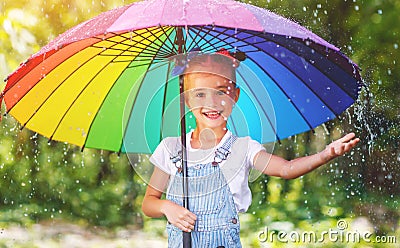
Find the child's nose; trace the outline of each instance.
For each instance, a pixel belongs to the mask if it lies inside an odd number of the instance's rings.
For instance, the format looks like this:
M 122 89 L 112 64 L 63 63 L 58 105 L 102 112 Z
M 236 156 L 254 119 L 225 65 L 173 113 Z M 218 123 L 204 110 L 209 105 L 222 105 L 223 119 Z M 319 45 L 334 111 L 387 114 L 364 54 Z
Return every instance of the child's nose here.
M 221 104 L 220 102 L 221 100 L 214 94 L 208 94 L 207 99 L 206 97 L 206 102 L 207 106 L 212 107 L 213 107 L 217 106 Z

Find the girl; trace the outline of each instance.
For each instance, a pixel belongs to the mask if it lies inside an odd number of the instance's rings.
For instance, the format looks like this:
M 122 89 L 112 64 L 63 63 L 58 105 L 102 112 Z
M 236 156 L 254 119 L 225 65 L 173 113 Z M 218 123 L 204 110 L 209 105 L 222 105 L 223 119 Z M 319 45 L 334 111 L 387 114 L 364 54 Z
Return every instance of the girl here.
M 196 128 L 187 134 L 188 172 L 189 210 L 182 206 L 182 199 L 181 150 L 180 138 L 166 138 L 159 145 L 150 159 L 155 166 L 143 200 L 142 209 L 147 216 L 156 218 L 166 216 L 168 222 L 167 227 L 169 247 L 182 247 L 182 231 L 192 232 L 192 247 L 241 247 L 239 235 L 239 221 L 238 212 L 246 212 L 251 202 L 251 194 L 248 184 L 249 169 L 254 168 L 267 175 L 289 179 L 298 177 L 307 173 L 324 164 L 330 160 L 347 152 L 360 141 L 351 133 L 333 142 L 322 151 L 313 155 L 299 158 L 289 161 L 275 155 L 269 154 L 262 145 L 248 137 L 236 137 L 227 128 L 227 120 L 240 94 L 240 89 L 236 87 L 236 69 L 239 65 L 239 61 L 226 52 L 216 54 L 198 54 L 191 58 L 183 68 L 185 93 L 185 103 L 196 119 Z M 166 199 L 161 198 L 164 191 L 168 187 Z

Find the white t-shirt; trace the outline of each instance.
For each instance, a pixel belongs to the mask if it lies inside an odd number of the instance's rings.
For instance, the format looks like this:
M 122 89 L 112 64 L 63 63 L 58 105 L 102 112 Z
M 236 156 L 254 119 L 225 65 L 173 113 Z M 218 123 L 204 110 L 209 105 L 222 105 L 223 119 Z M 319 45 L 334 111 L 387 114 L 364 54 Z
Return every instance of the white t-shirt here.
M 246 212 L 251 203 L 252 197 L 250 189 L 248 185 L 248 180 L 250 169 L 254 168 L 253 164 L 254 156 L 260 151 L 265 149 L 260 143 L 248 137 L 239 137 L 231 147 L 231 152 L 227 160 L 223 161 L 219 165 L 228 183 L 230 189 L 233 195 L 236 206 L 238 212 Z M 150 162 L 165 172 L 172 176 L 176 176 L 177 168 L 171 159 L 172 156 L 176 156 L 178 151 L 180 150 L 180 137 L 170 137 L 162 140 L 150 158 Z M 187 166 L 189 167 L 198 164 L 203 164 L 211 162 L 214 160 L 215 150 L 224 144 L 227 138 L 232 134 L 229 130 L 224 136 L 218 145 L 214 148 L 205 150 L 203 149 L 195 149 L 191 147 L 190 142 L 192 132 L 188 133 L 186 138 L 187 144 Z

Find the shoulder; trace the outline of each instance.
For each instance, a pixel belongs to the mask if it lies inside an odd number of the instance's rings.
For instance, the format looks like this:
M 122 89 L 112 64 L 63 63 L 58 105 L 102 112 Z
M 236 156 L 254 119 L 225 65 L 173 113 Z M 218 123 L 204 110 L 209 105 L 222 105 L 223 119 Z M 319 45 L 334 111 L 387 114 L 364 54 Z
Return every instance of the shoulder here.
M 257 148 L 259 149 L 263 147 L 264 146 L 257 141 L 253 139 L 249 136 L 244 136 L 246 137 L 237 137 L 237 139 L 234 145 L 235 146 L 240 147 L 240 148 L 245 150 L 249 150 Z
M 161 142 L 160 145 L 162 145 L 166 147 L 177 146 L 175 145 L 180 145 L 180 137 L 168 137 L 164 138 Z
M 237 140 L 234 144 L 232 148 L 232 152 L 236 153 L 240 153 L 244 160 L 247 164 L 252 166 L 253 164 L 254 158 L 260 151 L 264 151 L 266 150 L 264 146 L 257 141 L 253 139 L 249 136 L 244 136 L 246 137 L 241 137 L 237 138 Z

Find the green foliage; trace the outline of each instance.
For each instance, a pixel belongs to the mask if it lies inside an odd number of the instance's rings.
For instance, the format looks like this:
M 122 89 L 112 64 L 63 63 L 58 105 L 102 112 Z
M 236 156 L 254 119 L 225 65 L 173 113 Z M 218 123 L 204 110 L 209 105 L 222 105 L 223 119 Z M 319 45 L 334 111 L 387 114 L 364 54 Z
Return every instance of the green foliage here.
M 136 214 L 141 206 L 134 204 L 137 194 L 144 194 L 140 178 L 135 174 L 126 156 L 119 157 L 114 153 L 86 149 L 82 152 L 76 147 L 56 142 L 49 144 L 46 139 L 27 130 L 20 131 L 16 127 L 9 131 L 6 126 L 3 130 L 8 135 L 1 138 L 1 145 L 8 148 L 1 153 L 2 161 L 0 173 L 2 180 L 0 196 L 2 200 L 0 221 L 28 223 L 36 222 L 44 219 L 65 218 L 72 220 L 81 219 L 90 224 L 110 227 L 120 225 L 140 223 L 140 218 Z M 13 122 L 7 119 L 3 122 L 9 123 Z

